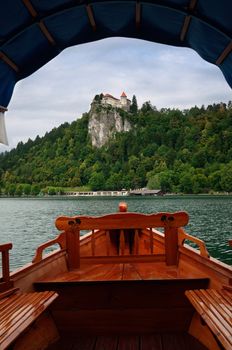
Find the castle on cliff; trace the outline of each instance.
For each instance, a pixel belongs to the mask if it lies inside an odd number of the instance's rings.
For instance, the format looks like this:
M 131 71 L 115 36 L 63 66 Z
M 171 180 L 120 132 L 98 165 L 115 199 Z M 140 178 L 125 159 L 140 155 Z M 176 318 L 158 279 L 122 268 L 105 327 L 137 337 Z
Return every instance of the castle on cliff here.
M 105 106 L 110 105 L 114 107 L 117 107 L 123 109 L 127 111 L 129 111 L 131 103 L 131 102 L 127 97 L 127 96 L 124 91 L 119 98 L 121 99 L 116 98 L 113 96 L 109 94 L 107 94 L 103 95 L 101 102 L 102 105 Z
M 132 126 L 126 116 L 120 113 L 120 108 L 128 112 L 130 108 L 131 102 L 127 97 L 125 93 L 123 92 L 120 97 L 120 99 L 118 99 L 113 96 L 109 94 L 104 94 L 96 95 L 91 103 L 91 107 L 89 112 L 88 129 L 88 134 L 89 134 L 92 146 L 99 148 L 106 144 L 110 138 L 113 138 L 116 133 L 127 132 L 131 130 Z

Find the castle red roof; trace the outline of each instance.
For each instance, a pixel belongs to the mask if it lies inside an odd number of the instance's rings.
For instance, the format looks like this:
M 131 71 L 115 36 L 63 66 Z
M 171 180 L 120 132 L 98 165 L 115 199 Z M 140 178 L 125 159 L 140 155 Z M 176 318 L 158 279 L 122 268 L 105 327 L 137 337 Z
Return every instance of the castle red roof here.
M 124 91 L 123 91 L 121 95 L 121 97 L 127 97 L 127 96 Z
M 109 97 L 115 100 L 119 100 L 118 99 L 111 95 L 107 93 L 107 94 L 104 95 L 104 97 Z

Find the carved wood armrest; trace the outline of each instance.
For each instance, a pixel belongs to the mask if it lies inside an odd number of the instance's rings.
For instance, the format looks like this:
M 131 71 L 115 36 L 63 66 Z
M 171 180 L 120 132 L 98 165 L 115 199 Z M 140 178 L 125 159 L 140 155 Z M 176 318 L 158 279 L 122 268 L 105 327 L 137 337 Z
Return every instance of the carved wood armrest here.
M 36 250 L 35 256 L 34 257 L 32 261 L 32 263 L 36 263 L 41 261 L 42 260 L 42 256 L 44 249 L 51 246 L 55 244 L 59 244 L 59 245 L 61 249 L 65 249 L 66 247 L 66 243 L 65 232 L 62 232 L 61 234 L 56 237 L 56 238 L 46 242 L 40 245 Z
M 183 246 L 184 242 L 186 239 L 198 245 L 200 251 L 200 255 L 204 257 L 209 258 L 210 256 L 208 252 L 204 242 L 201 240 L 193 236 L 186 233 L 183 228 L 178 228 L 178 244 L 179 246 Z

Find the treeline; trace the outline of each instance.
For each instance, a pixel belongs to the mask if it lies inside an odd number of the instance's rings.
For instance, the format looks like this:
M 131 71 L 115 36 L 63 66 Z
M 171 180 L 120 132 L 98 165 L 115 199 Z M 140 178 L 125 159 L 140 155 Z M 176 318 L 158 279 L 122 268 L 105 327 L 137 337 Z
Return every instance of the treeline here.
M 29 139 L 24 145 L 21 141 L 15 149 L 0 155 L 0 184 L 1 192 L 7 194 L 38 194 L 42 190 L 46 193 L 62 192 L 65 187 L 84 187 L 94 190 L 107 190 L 132 189 L 146 187 L 153 189 L 161 189 L 166 192 L 193 193 L 232 192 L 232 102 L 225 104 L 216 104 L 200 108 L 196 107 L 186 110 L 164 108 L 158 111 L 150 102 L 145 102 L 141 109 L 137 108 L 135 96 L 133 98 L 133 107 L 130 113 L 121 111 L 124 118 L 128 118 L 133 125 L 132 131 L 116 134 L 108 144 L 99 149 L 92 147 L 88 133 L 88 113 L 70 124 L 66 123 L 48 133 L 42 138 L 38 136 L 34 141 Z

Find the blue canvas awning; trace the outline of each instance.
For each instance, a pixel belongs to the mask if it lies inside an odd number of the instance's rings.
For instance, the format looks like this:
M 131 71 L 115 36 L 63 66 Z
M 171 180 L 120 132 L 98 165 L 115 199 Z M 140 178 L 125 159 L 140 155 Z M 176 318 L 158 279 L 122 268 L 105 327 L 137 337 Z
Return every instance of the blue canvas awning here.
M 192 48 L 205 60 L 218 66 L 223 73 L 228 83 L 232 88 L 232 0 L 179 0 L 129 1 L 95 0 L 91 1 L 73 0 L 11 0 L 0 2 L 0 14 L 1 18 L 0 31 L 0 105 L 7 106 L 11 98 L 15 83 L 31 74 L 57 55 L 67 47 L 110 37 L 118 36 L 142 39 L 165 44 Z

